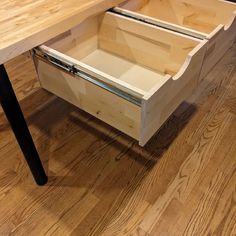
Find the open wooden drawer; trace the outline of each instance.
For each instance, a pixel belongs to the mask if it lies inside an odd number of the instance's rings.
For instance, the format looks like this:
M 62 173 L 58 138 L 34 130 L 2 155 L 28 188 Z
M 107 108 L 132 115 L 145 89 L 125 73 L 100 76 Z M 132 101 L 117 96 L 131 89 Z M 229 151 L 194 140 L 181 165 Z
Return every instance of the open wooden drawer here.
M 236 3 L 233 3 L 220 0 L 127 0 L 118 7 L 114 8 L 116 12 L 130 17 L 169 29 L 201 39 L 205 39 L 209 40 L 201 74 L 201 78 L 203 78 L 221 58 L 224 54 L 232 45 L 236 37 Z
M 197 86 L 199 77 L 206 48 L 207 41 L 194 38 L 112 13 L 108 12 L 104 14 L 88 19 L 78 26 L 50 41 L 36 49 L 34 54 L 35 64 L 42 87 L 111 125 L 139 141 L 140 145 L 144 145 L 162 125 L 181 102 L 189 96 Z

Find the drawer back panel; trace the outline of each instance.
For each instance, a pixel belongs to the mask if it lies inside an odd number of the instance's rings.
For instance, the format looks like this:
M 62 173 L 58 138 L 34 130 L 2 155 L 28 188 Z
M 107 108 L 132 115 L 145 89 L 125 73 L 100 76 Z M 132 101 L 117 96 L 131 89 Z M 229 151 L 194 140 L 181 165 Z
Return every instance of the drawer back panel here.
M 111 52 L 127 59 L 135 63 L 143 65 L 162 74 L 169 74 L 173 75 L 177 73 L 185 61 L 188 54 L 198 45 L 200 41 L 180 34 L 133 20 L 111 13 L 106 13 L 103 18 L 99 30 L 99 47 L 104 50 Z

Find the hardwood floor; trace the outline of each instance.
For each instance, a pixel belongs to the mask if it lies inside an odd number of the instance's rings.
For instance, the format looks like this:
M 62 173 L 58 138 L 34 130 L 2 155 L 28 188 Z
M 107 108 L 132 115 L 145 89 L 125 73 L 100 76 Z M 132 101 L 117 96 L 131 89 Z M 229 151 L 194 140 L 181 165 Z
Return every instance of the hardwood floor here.
M 49 176 L 49 184 L 41 188 L 35 185 L 5 117 L 1 111 L 0 120 L 0 235 L 64 235 L 74 235 L 78 236 L 91 235 L 137 235 L 141 236 L 206 235 L 236 235 L 236 43 L 210 74 L 194 95 L 177 109 L 175 113 L 144 149 L 140 148 L 134 140 L 40 88 L 30 59 L 23 55 L 8 63 L 7 67 L 40 155 Z

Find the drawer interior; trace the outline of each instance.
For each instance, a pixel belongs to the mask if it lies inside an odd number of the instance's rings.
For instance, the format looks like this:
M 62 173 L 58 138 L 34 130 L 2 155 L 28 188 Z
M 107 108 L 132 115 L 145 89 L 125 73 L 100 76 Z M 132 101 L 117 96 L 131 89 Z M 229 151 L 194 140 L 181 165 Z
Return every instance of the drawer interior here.
M 198 39 L 142 22 L 111 12 L 92 17 L 69 31 L 49 41 L 35 50 L 35 62 L 42 87 L 77 106 L 136 139 L 143 146 L 161 126 L 182 101 L 196 88 L 206 47 L 206 40 Z
M 152 19 L 156 19 L 170 23 L 171 23 L 180 27 L 184 27 L 196 31 L 201 32 L 203 37 L 209 34 L 221 24 L 226 25 L 230 24 L 232 18 L 236 9 L 236 4 L 224 1 L 218 0 L 163 0 L 128 0 L 120 5 L 120 9 L 128 10 L 132 14 L 136 13 L 137 16 L 144 15 Z
M 162 86 L 166 81 L 166 75 L 175 76 L 183 65 L 189 53 L 199 44 L 200 40 L 192 38 L 160 28 L 143 23 L 112 13 L 106 13 L 87 20 L 78 26 L 50 41 L 45 44 L 54 53 L 64 56 L 69 60 L 73 60 L 74 63 L 82 68 L 86 68 L 86 71 L 92 72 L 102 76 L 109 84 L 109 80 L 132 90 L 137 91 L 143 96 L 152 88 L 158 86 Z

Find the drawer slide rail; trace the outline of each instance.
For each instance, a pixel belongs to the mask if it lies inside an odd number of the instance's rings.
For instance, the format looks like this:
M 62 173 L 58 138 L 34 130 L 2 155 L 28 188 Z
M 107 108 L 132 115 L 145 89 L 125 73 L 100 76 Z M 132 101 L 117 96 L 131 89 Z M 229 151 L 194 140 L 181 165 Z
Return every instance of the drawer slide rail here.
M 63 59 L 44 51 L 39 48 L 35 48 L 34 50 L 33 48 L 33 57 L 36 57 L 45 62 L 52 65 L 57 67 L 57 68 L 61 69 L 66 72 L 72 74 L 81 78 L 91 83 L 108 91 L 132 103 L 140 107 L 141 107 L 142 99 L 134 96 L 122 90 L 104 82 L 93 76 L 83 71 L 75 65 L 74 64 L 64 60 Z

